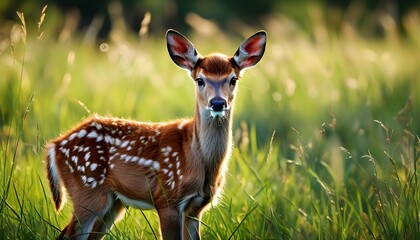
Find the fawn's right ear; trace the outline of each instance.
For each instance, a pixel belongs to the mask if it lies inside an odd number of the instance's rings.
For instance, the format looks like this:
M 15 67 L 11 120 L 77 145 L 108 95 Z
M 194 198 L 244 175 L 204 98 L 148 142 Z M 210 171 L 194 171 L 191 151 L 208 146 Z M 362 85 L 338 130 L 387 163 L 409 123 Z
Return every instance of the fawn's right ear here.
M 167 45 L 168 51 L 171 58 L 178 66 L 187 70 L 191 72 L 194 68 L 195 65 L 199 59 L 199 56 L 193 44 L 185 37 L 176 31 L 171 29 L 166 32 Z

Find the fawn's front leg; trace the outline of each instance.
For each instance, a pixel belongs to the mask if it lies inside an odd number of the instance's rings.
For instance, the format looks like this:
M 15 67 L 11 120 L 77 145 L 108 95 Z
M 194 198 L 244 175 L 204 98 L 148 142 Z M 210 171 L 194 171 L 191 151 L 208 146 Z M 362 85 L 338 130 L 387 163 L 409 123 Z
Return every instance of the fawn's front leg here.
M 190 214 L 184 217 L 184 221 L 183 234 L 184 239 L 190 239 L 199 240 L 200 238 L 200 230 L 201 214 L 192 215 Z
M 159 209 L 158 212 L 159 217 L 160 221 L 160 226 L 161 236 L 163 240 L 179 240 L 183 239 L 182 236 L 182 225 L 183 217 L 179 210 L 176 208 L 171 209 L 169 208 L 165 208 L 163 209 Z

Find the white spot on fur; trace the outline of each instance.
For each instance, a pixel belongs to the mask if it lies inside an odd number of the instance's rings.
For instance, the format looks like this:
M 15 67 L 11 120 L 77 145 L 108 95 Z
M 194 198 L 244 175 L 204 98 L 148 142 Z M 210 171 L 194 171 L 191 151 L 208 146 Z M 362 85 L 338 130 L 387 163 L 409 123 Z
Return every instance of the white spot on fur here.
M 103 140 L 103 136 L 101 135 L 99 135 L 96 140 L 96 142 L 99 142 Z
M 96 123 L 96 127 L 99 131 L 100 130 L 102 129 L 102 125 L 98 123 Z
M 85 129 L 82 129 L 82 131 L 81 129 L 77 135 L 78 138 L 81 138 L 85 136 L 87 132 Z
M 110 149 L 110 153 L 114 153 L 118 150 L 114 147 L 111 147 Z
M 169 154 L 172 150 L 173 149 L 169 146 L 165 147 L 164 146 L 161 150 L 161 151 L 165 157 L 169 156 Z
M 68 140 L 63 140 L 60 144 L 60 146 L 63 146 L 67 144 L 68 142 Z
M 81 178 L 82 183 L 85 184 L 86 184 L 86 176 L 84 175 L 82 175 Z
M 160 167 L 160 164 L 156 161 L 154 162 L 153 163 L 152 168 L 156 171 L 158 171 Z
M 84 157 L 85 161 L 88 161 L 90 157 L 90 152 L 87 152 Z
M 74 146 L 74 151 L 78 150 L 76 151 L 81 152 L 83 151 L 83 147 L 81 146 Z
M 126 148 L 128 146 L 129 142 L 127 139 L 126 141 L 124 141 L 121 145 L 122 148 Z
M 145 166 L 151 166 L 151 165 L 153 161 L 153 160 L 148 159 L 148 161 L 147 159 L 144 163 Z
M 90 170 L 93 171 L 97 168 L 98 164 L 96 163 L 92 163 L 90 166 Z
M 76 166 L 78 162 L 78 157 L 76 156 L 72 156 L 71 159 L 75 164 Z
M 109 144 L 113 144 L 113 138 L 111 136 L 107 135 L 105 135 L 104 139 L 105 137 L 105 142 Z
M 77 135 L 77 133 L 74 133 L 70 135 L 68 139 L 70 141 L 72 141 Z
M 65 154 L 66 157 L 69 158 L 70 152 L 70 150 L 66 148 L 60 147 L 59 151 L 60 150 L 63 154 Z
M 131 160 L 132 158 L 132 156 L 128 155 L 125 157 L 125 162 L 127 162 Z
M 92 130 L 87 136 L 89 138 L 97 138 L 98 137 L 98 133 L 96 131 Z

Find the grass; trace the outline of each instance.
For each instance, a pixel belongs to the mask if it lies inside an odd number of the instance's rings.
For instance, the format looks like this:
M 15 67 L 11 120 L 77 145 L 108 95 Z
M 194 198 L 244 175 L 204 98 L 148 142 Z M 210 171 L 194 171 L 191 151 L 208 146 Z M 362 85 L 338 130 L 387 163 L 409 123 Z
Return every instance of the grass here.
M 420 187 L 418 167 L 420 152 L 419 98 L 420 84 L 419 55 L 415 50 L 420 48 L 420 33 L 407 25 L 407 37 L 395 36 L 381 40 L 365 39 L 361 36 L 331 35 L 326 39 L 316 39 L 316 32 L 303 32 L 288 19 L 273 16 L 265 23 L 269 38 L 266 54 L 260 64 L 248 71 L 240 81 L 234 123 L 235 145 L 224 192 L 218 204 L 204 214 L 202 229 L 203 239 L 420 239 Z M 163 36 L 135 37 L 125 32 L 98 46 L 79 36 L 66 38 L 55 36 L 57 16 L 53 10 L 42 9 L 43 20 L 25 20 L 21 13 L 16 24 L 10 27 L 10 36 L 1 40 L 0 61 L 0 157 L 0 239 L 49 239 L 55 237 L 70 218 L 72 205 L 68 203 L 61 213 L 55 214 L 46 179 L 43 147 L 45 143 L 93 112 L 146 121 L 159 121 L 192 115 L 194 107 L 193 86 L 185 74 L 172 63 L 167 54 Z M 108 239 L 155 239 L 157 230 L 157 216 L 155 212 L 130 209 L 123 220 L 107 235 Z M 233 53 L 242 39 L 236 38 L 226 39 L 227 32 L 215 32 L 212 37 L 190 35 L 197 48 L 203 52 L 218 50 Z M 288 31 L 280 35 L 278 26 Z

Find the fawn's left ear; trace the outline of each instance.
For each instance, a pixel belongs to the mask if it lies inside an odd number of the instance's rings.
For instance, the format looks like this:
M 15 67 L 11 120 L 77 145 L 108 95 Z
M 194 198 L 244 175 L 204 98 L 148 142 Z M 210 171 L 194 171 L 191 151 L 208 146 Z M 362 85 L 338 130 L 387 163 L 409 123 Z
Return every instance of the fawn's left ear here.
M 259 31 L 249 38 L 242 43 L 234 55 L 233 58 L 241 70 L 251 67 L 258 63 L 261 59 L 264 53 L 266 44 L 267 35 L 265 31 Z
M 169 29 L 166 34 L 167 44 L 168 51 L 171 58 L 178 66 L 187 70 L 191 72 L 193 69 L 199 58 L 199 56 L 193 44 L 185 37 L 181 34 L 174 30 Z

